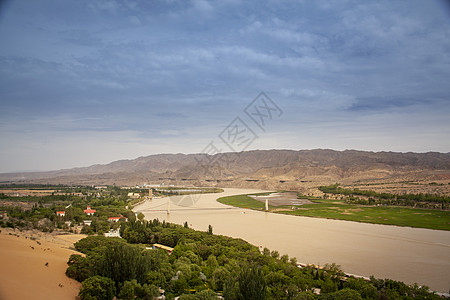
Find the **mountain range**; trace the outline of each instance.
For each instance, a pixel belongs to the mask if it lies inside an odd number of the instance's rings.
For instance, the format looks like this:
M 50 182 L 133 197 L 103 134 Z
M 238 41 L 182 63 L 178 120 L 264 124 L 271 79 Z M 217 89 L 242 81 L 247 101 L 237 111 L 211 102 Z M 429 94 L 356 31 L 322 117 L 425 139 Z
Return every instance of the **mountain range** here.
M 317 149 L 313 150 L 258 150 L 211 155 L 203 154 L 163 154 L 151 155 L 130 160 L 120 160 L 107 164 L 45 172 L 7 173 L 0 174 L 0 183 L 34 183 L 100 185 L 129 185 L 154 184 L 238 187 L 250 187 L 288 189 L 294 189 L 307 183 L 312 185 L 327 184 L 339 182 L 344 183 L 381 181 L 387 182 L 450 179 L 450 153 L 441 153 L 433 152 L 423 153 L 373 152 L 350 150 L 341 151 Z

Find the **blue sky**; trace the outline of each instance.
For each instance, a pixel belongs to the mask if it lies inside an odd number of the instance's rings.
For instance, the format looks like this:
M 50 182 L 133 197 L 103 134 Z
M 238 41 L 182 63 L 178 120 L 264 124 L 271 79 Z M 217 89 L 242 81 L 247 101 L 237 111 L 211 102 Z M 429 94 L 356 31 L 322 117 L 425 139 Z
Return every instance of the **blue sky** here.
M 220 133 L 238 116 L 258 137 L 245 149 L 313 149 L 317 148 L 413 152 L 450 152 L 450 7 L 446 1 L 305 1 L 283 0 L 251 1 L 223 0 L 218 1 L 196 0 L 105 1 L 11 0 L 0 5 L 0 172 L 61 169 L 160 153 L 199 153 L 212 141 L 223 151 L 230 151 L 220 138 Z M 282 112 L 267 123 L 263 131 L 243 111 L 261 92 L 265 92 Z

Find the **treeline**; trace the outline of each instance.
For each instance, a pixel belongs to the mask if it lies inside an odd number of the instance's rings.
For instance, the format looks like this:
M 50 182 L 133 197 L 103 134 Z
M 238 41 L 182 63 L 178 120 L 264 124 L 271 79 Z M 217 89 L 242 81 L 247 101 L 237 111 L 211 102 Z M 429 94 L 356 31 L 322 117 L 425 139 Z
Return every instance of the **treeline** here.
M 68 186 L 61 184 L 34 184 L 30 183 L 22 184 L 16 184 L 12 183 L 14 184 L 0 184 L 1 189 L 33 189 L 37 190 L 46 189 L 55 189 L 68 188 Z
M 190 187 L 185 188 L 171 187 L 167 187 L 165 188 L 160 188 L 154 189 L 155 192 L 164 195 L 184 195 L 197 194 L 218 193 L 223 192 L 223 189 L 219 188 L 188 188 Z M 186 190 L 193 190 L 191 191 L 184 191 Z
M 439 204 L 437 205 L 431 205 L 431 207 L 438 207 L 442 209 L 448 209 L 450 204 L 450 197 L 432 194 L 426 194 L 420 193 L 416 194 L 412 193 L 401 194 L 379 193 L 371 190 L 347 189 L 340 187 L 338 183 L 330 186 L 322 186 L 318 189 L 324 193 L 339 195 L 344 195 L 349 197 L 347 201 L 360 204 L 368 204 L 370 205 L 379 204 L 409 206 L 426 207 L 430 207 L 430 204 Z M 363 196 L 368 198 L 366 199 L 356 198 L 353 196 Z
M 164 290 L 166 299 L 172 299 L 179 295 L 181 300 L 190 299 L 219 299 L 218 294 L 227 299 L 408 299 L 416 298 L 425 299 L 440 299 L 437 295 L 430 292 L 427 287 L 411 286 L 396 281 L 372 279 L 368 281 L 344 276 L 338 265 L 326 265 L 322 270 L 311 267 L 299 268 L 296 259 L 265 248 L 262 250 L 242 240 L 213 234 L 211 226 L 207 232 L 198 231 L 188 228 L 187 223 L 183 226 L 157 221 L 137 220 L 122 224 L 121 231 L 125 239 L 93 236 L 81 240 L 75 244 L 76 249 L 86 255 L 71 255 L 66 275 L 83 283 L 80 292 L 81 299 L 111 299 L 115 296 L 121 299 L 151 299 L 160 295 L 160 288 Z M 158 242 L 175 248 L 170 256 L 163 250 L 147 250 L 145 244 Z
M 20 202 L 20 201 L 25 202 L 32 202 L 41 203 L 43 204 L 57 201 L 66 202 L 71 202 L 74 198 L 74 196 L 70 195 L 57 195 L 35 196 L 10 196 L 3 193 L 0 193 L 0 199 L 3 200 L 13 201 Z

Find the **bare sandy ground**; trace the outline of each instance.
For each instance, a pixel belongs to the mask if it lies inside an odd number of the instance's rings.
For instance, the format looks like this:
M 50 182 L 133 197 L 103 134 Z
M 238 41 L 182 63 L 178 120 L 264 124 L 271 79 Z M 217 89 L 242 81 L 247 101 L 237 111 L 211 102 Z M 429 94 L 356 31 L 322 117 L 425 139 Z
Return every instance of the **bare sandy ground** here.
M 134 212 L 142 211 L 147 219 L 157 218 L 182 225 L 186 220 L 191 228 L 206 231 L 211 224 L 214 233 L 235 237 L 242 238 L 259 247 L 266 247 L 297 258 L 299 262 L 320 265 L 334 262 L 342 266 L 343 270 L 349 273 L 366 276 L 374 275 L 379 278 L 390 278 L 411 284 L 416 282 L 428 286 L 435 291 L 448 292 L 450 288 L 450 232 L 417 228 L 391 226 L 285 215 L 233 208 L 217 202 L 217 198 L 231 195 L 264 192 L 260 190 L 250 189 L 226 189 L 221 194 L 205 194 L 191 200 L 187 197 L 179 196 L 148 201 L 134 208 Z M 170 199 L 170 214 L 167 214 L 167 208 Z M 188 204 L 186 208 L 176 204 Z
M 20 232 L 16 230 L 2 228 L 0 235 L 0 300 L 19 299 L 76 299 L 81 285 L 80 283 L 65 276 L 65 271 L 67 267 L 67 262 L 70 255 L 76 252 L 68 248 L 73 247 L 73 243 L 85 236 L 83 235 L 62 235 L 46 234 L 34 231 L 28 231 Z M 29 239 L 31 237 L 35 238 L 36 240 Z

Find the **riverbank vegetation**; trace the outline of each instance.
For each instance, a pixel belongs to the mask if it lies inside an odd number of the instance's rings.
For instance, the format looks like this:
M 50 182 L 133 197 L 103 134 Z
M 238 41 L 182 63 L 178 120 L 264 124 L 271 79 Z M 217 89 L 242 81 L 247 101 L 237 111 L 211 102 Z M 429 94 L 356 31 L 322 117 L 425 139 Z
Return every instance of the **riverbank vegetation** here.
M 310 266 L 299 267 L 296 259 L 265 248 L 261 249 L 242 240 L 213 234 L 207 231 L 197 231 L 184 226 L 157 221 L 138 220 L 120 224 L 124 239 L 99 236 L 90 236 L 75 244 L 76 249 L 85 255 L 72 255 L 68 263 L 67 275 L 82 282 L 81 299 L 112 299 L 114 294 L 120 299 L 152 299 L 164 292 L 167 300 L 178 296 L 182 299 L 219 299 L 219 294 L 226 299 L 414 299 L 439 299 L 438 296 L 429 291 L 427 287 L 409 286 L 401 282 L 372 278 L 368 280 L 345 276 L 337 265 L 329 264 L 321 268 Z M 174 248 L 170 256 L 165 250 L 153 250 L 150 245 L 155 242 Z
M 369 205 L 379 205 L 402 206 L 408 206 L 416 208 L 424 208 L 448 210 L 450 206 L 450 196 L 432 194 L 416 193 L 409 193 L 395 194 L 383 192 L 384 193 L 379 193 L 372 190 L 348 189 L 340 187 L 338 183 L 330 186 L 322 186 L 318 189 L 327 195 L 331 194 L 334 195 L 339 195 L 341 199 L 347 203 Z

